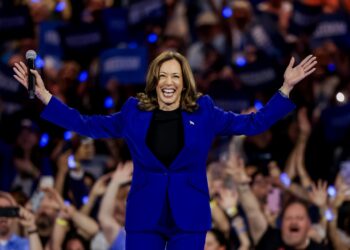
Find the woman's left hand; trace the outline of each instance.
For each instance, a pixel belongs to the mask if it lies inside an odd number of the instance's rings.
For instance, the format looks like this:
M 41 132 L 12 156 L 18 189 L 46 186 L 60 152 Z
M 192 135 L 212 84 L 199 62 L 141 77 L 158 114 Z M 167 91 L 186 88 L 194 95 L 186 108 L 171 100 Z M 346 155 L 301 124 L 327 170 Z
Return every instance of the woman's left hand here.
M 282 88 L 281 86 L 281 91 L 287 95 L 289 95 L 289 93 L 293 88 L 296 84 L 309 75 L 314 72 L 316 68 L 314 66 L 317 64 L 316 57 L 312 55 L 309 55 L 299 64 L 297 66 L 293 67 L 295 61 L 294 57 L 292 57 L 288 66 L 284 74 L 284 82 Z

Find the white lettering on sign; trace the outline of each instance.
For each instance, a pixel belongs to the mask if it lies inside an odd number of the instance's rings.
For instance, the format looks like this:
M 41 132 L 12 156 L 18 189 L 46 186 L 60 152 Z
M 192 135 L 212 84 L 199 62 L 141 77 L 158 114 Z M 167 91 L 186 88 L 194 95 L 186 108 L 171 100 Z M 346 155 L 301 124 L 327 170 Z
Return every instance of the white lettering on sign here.
M 313 36 L 314 38 L 318 38 L 334 36 L 338 36 L 345 35 L 347 32 L 347 24 L 341 21 L 330 21 L 328 22 L 323 22 L 319 25 L 317 27 L 315 31 Z
M 105 73 L 117 72 L 124 71 L 130 71 L 139 69 L 141 65 L 141 59 L 138 57 L 114 57 L 105 61 L 104 66 L 103 64 L 103 69 Z
M 83 34 L 71 35 L 65 38 L 67 45 L 69 45 L 71 47 L 79 47 L 88 45 L 93 44 L 102 40 L 99 33 L 94 32 L 94 33 Z
M 249 72 L 240 74 L 239 77 L 246 85 L 253 86 L 259 85 L 266 82 L 273 81 L 276 77 L 275 71 L 271 68 L 267 68 L 269 69 L 264 69 L 259 71 L 253 72 Z

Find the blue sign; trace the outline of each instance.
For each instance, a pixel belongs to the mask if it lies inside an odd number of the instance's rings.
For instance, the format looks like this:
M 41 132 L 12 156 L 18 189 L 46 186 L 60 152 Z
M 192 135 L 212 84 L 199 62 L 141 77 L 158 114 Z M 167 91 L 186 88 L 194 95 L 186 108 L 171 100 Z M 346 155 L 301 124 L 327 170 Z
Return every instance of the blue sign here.
M 102 15 L 102 19 L 103 27 L 105 31 L 105 35 L 107 40 L 107 46 L 111 47 L 114 46 L 118 45 L 118 43 L 128 41 L 128 11 L 127 9 L 117 8 L 108 8 L 103 10 Z
M 132 49 L 127 48 L 121 49 L 111 49 L 106 51 L 101 54 L 100 59 L 100 64 L 101 84 L 105 85 L 109 80 L 114 79 L 118 80 L 119 83 L 126 84 L 130 83 L 137 84 L 144 84 L 148 66 L 148 60 L 147 49 L 143 47 Z
M 39 54 L 43 56 L 43 57 L 48 56 L 52 56 L 57 58 L 61 58 L 62 54 L 61 41 L 60 33 L 59 35 L 58 28 L 65 26 L 63 22 L 55 21 L 48 21 L 46 22 L 42 22 L 39 27 Z
M 322 44 L 324 41 L 331 40 L 341 47 L 346 49 L 350 47 L 350 37 L 349 22 L 347 17 L 340 13 L 332 13 L 330 14 L 324 14 L 320 19 L 313 33 L 311 43 L 312 47 L 316 47 Z

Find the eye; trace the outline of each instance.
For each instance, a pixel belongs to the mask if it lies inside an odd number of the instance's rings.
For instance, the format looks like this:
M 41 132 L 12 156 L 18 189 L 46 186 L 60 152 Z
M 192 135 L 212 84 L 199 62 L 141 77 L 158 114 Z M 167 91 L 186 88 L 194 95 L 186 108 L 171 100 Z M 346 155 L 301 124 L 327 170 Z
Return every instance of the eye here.
M 159 77 L 160 79 L 165 78 L 165 75 L 160 75 Z
M 177 79 L 180 77 L 177 75 L 172 76 Z

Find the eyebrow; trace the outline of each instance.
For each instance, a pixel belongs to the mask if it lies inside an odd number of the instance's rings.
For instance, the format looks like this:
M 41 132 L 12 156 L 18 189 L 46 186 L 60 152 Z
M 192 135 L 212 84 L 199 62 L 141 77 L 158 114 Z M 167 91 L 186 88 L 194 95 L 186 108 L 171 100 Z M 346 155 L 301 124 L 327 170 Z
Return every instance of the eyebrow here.
M 179 75 L 181 74 L 176 72 L 175 73 L 171 73 L 169 74 L 175 75 Z M 167 75 L 169 73 L 164 72 L 160 72 L 159 75 L 162 74 L 166 74 Z

